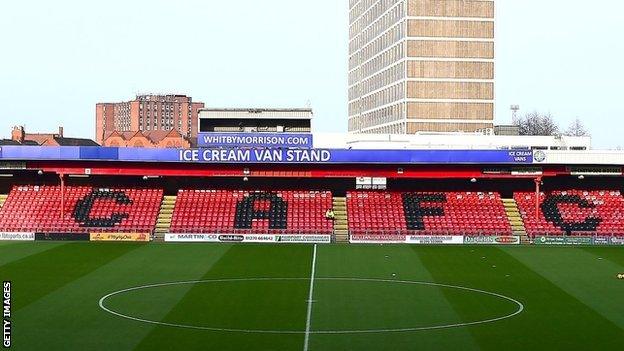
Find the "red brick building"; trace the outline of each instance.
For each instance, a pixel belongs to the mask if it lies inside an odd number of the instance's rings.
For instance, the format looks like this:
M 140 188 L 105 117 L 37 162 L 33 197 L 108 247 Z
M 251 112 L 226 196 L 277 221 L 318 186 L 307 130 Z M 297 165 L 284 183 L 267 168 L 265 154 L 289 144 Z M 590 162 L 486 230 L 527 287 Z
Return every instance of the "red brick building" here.
M 154 131 L 119 132 L 115 131 L 108 135 L 102 146 L 111 147 L 135 147 L 158 148 L 190 148 L 191 144 L 189 140 L 181 135 L 177 130 L 174 129 L 169 131 L 164 131 L 160 130 Z
M 0 140 L 0 145 L 19 145 L 42 146 L 100 146 L 97 143 L 90 139 L 78 138 L 71 138 L 65 137 L 63 127 L 59 127 L 58 133 L 26 133 L 24 126 L 15 126 L 11 132 L 11 139 L 9 140 L 4 139 Z
M 98 143 L 106 146 L 113 143 L 117 143 L 121 146 L 131 138 L 129 131 L 133 135 L 139 132 L 147 138 L 154 147 L 161 147 L 161 141 L 168 132 L 176 130 L 180 137 L 179 144 L 196 140 L 198 131 L 198 113 L 205 105 L 201 102 L 193 102 L 191 97 L 184 95 L 138 95 L 134 100 L 120 103 L 96 103 L 96 139 Z M 109 137 L 117 138 L 107 143 Z M 169 137 L 169 144 L 176 143 Z M 157 131 L 152 138 L 148 136 Z M 150 144 L 145 141 L 146 147 Z M 119 139 L 120 135 L 124 137 Z

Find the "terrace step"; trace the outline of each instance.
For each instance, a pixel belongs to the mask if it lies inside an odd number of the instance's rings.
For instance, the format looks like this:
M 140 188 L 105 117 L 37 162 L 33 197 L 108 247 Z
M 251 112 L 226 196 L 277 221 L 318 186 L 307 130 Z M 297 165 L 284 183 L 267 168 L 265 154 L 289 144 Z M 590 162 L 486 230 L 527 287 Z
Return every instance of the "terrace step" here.
M 520 237 L 521 244 L 528 244 L 530 243 L 522 217 L 515 199 L 502 199 L 503 204 L 507 217 L 512 229 L 512 234 Z
M 158 217 L 156 222 L 154 234 L 154 241 L 164 241 L 164 236 L 169 232 L 171 225 L 173 213 L 175 206 L 177 196 L 164 196 L 161 205 Z
M 348 220 L 346 197 L 334 197 L 333 199 L 334 223 L 334 242 L 339 243 L 349 243 Z
M 6 201 L 8 196 L 7 194 L 4 194 L 0 195 L 0 210 Z

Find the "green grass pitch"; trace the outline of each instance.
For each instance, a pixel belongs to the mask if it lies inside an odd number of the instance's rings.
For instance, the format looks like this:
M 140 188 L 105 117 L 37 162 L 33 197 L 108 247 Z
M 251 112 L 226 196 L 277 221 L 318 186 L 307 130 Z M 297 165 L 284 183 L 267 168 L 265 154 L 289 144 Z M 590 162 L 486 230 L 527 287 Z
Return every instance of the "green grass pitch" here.
M 318 246 L 312 281 L 314 246 L 87 243 L 2 243 L 0 247 L 0 278 L 12 281 L 13 349 L 20 350 L 466 350 L 624 350 L 624 280 L 615 279 L 618 273 L 624 273 L 624 250 L 619 248 L 579 247 L 534 247 L 342 245 Z

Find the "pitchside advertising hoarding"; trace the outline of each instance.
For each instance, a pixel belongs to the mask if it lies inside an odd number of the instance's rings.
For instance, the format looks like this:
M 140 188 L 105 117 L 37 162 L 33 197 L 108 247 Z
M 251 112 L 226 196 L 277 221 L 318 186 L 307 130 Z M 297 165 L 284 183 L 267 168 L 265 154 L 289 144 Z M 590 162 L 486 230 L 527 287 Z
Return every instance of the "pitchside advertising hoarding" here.
M 47 233 L 40 232 L 36 232 L 35 235 L 35 240 L 38 241 L 89 241 L 89 233 L 74 233 L 52 232 L 45 232 Z
M 468 236 L 464 238 L 464 243 L 470 245 L 520 245 L 520 236 L 484 236 L 474 237 Z
M 89 241 L 113 241 L 136 242 L 146 242 L 150 241 L 150 235 L 147 233 L 89 233 Z
M 407 235 L 406 238 L 405 243 L 409 244 L 426 245 L 458 245 L 464 243 L 464 236 L 442 236 L 444 235 L 436 236 L 414 235 Z
M 557 245 L 561 246 L 568 245 L 599 245 L 620 246 L 624 246 L 624 237 L 610 236 L 575 236 L 571 237 L 563 236 L 541 236 L 534 239 L 534 244 L 539 245 Z
M 165 242 L 172 242 L 219 243 L 317 243 L 321 244 L 326 243 L 331 243 L 331 235 L 294 235 L 289 234 L 279 235 L 247 234 L 179 234 L 171 233 L 165 235 Z
M 520 245 L 520 238 L 517 236 L 487 236 L 479 237 L 448 235 L 407 235 L 403 236 L 365 235 L 350 235 L 350 243 L 369 244 L 403 244 L 426 245 L 514 245 Z
M 404 244 L 406 241 L 406 236 L 402 235 L 373 235 L 365 234 L 361 235 L 357 234 L 352 234 L 349 238 L 350 243 L 365 244 L 377 244 L 381 243 L 386 244 Z
M 313 147 L 313 134 L 274 133 L 263 133 L 259 134 L 241 133 L 199 133 L 198 138 L 198 146 L 210 148 L 238 148 L 242 147 L 251 148 L 307 148 L 309 149 Z
M 243 148 L 159 149 L 135 148 L 78 147 L 4 146 L 0 155 L 1 160 L 79 160 L 162 162 L 237 164 L 260 164 L 265 163 L 288 164 L 461 164 L 533 164 L 533 152 L 528 150 L 365 150 L 333 149 Z
M 35 233 L 31 232 L 0 232 L 0 240 L 13 241 L 34 241 L 35 239 Z

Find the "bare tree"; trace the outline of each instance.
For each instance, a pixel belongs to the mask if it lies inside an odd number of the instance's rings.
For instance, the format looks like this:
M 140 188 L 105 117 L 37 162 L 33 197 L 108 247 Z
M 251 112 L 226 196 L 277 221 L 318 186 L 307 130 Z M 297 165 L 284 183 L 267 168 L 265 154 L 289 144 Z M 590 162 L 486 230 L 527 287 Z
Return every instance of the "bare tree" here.
M 518 126 L 520 135 L 545 136 L 550 136 L 557 135 L 560 129 L 558 125 L 551 114 L 542 114 L 536 111 L 535 111 L 513 119 L 513 124 Z
M 581 137 L 586 136 L 590 136 L 589 132 L 587 130 L 582 123 L 579 118 L 576 118 L 569 126 L 566 131 L 564 135 L 571 136 Z

